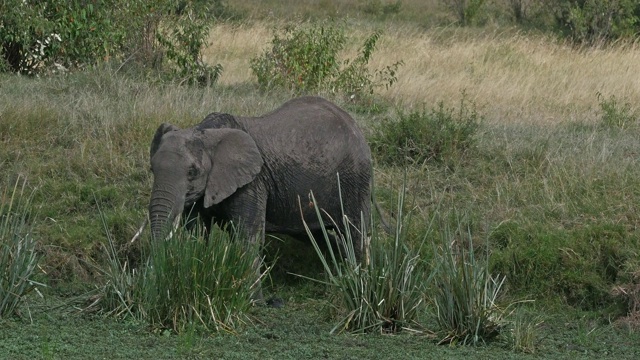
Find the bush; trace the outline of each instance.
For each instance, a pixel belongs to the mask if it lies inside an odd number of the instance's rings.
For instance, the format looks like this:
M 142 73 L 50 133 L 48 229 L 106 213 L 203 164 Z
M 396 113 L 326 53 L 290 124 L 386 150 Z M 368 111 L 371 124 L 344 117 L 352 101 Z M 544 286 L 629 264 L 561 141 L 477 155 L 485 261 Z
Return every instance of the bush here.
M 565 35 L 577 43 L 593 44 L 628 37 L 632 37 L 640 31 L 640 3 L 635 0 L 549 0 L 548 5 L 555 16 L 557 24 Z
M 129 1 L 126 7 L 114 0 L 33 1 L 7 0 L 0 5 L 0 70 L 30 74 L 91 66 L 102 62 L 117 61 L 125 63 L 132 62 L 143 68 L 161 68 L 163 59 L 161 54 L 166 52 L 170 68 L 178 66 L 178 71 L 172 71 L 177 77 L 193 79 L 199 83 L 215 81 L 220 71 L 220 66 L 211 68 L 201 62 L 200 53 L 212 19 L 211 12 L 221 11 L 220 1 L 214 1 L 211 6 L 205 1 L 183 1 L 178 7 L 173 0 L 156 1 L 142 0 Z M 164 24 L 171 30 L 163 34 Z M 165 41 L 157 42 L 156 35 Z
M 299 93 L 315 91 L 324 89 L 337 93 L 341 93 L 352 98 L 373 94 L 375 88 L 379 86 L 391 86 L 396 80 L 395 74 L 402 63 L 398 62 L 383 69 L 372 72 L 367 66 L 375 49 L 376 44 L 382 33 L 376 32 L 366 39 L 357 57 L 353 59 L 340 60 L 338 56 L 340 52 L 344 48 L 346 41 L 344 30 L 340 27 L 324 24 L 313 24 L 296 28 L 286 27 L 281 35 L 276 33 L 271 43 L 273 45 L 260 56 L 251 60 L 251 69 L 257 77 L 259 85 L 263 88 L 283 87 Z
M 34 281 L 35 270 L 38 262 L 38 256 L 36 252 L 36 242 L 32 235 L 31 227 L 28 223 L 30 214 L 30 200 L 23 200 L 25 181 L 20 188 L 20 182 L 16 181 L 13 190 L 5 189 L 0 195 L 0 318 L 16 312 L 21 302 L 27 294 L 35 289 L 36 285 L 41 285 Z
M 635 115 L 631 109 L 631 104 L 627 102 L 621 105 L 618 100 L 613 95 L 607 99 L 600 93 L 597 94 L 601 113 L 601 124 L 606 128 L 610 128 L 625 129 L 635 125 L 637 125 L 640 115 Z
M 207 45 L 206 41 L 209 35 L 211 22 L 200 14 L 206 11 L 206 6 L 195 7 L 187 4 L 181 9 L 180 14 L 170 17 L 156 35 L 158 42 L 163 48 L 169 61 L 168 65 L 171 76 L 189 84 L 210 86 L 217 81 L 222 71 L 222 67 L 219 63 L 213 67 L 205 63 L 202 58 L 202 50 Z
M 399 67 L 404 64 L 401 60 L 382 69 L 375 70 L 373 74 L 367 66 L 376 47 L 377 42 L 381 36 L 381 32 L 374 32 L 370 37 L 366 39 L 357 57 L 353 59 L 344 60 L 343 67 L 336 76 L 332 83 L 329 84 L 333 92 L 338 92 L 347 96 L 352 100 L 361 98 L 373 95 L 375 88 L 383 86 L 387 89 L 397 81 L 396 75 Z
M 340 318 L 331 332 L 347 331 L 356 333 L 365 332 L 398 332 L 404 329 L 415 328 L 417 317 L 424 304 L 424 288 L 428 280 L 427 271 L 421 266 L 420 253 L 408 245 L 406 227 L 407 218 L 403 216 L 404 190 L 400 195 L 398 205 L 398 222 L 394 233 L 390 239 L 377 232 L 372 220 L 370 229 L 363 227 L 359 232 L 365 236 L 370 233 L 370 244 L 363 252 L 362 264 L 355 257 L 354 241 L 348 229 L 353 226 L 345 216 L 339 224 L 332 218 L 333 224 L 336 228 L 343 229 L 336 237 L 337 244 L 332 241 L 324 225 L 321 210 L 316 207 L 317 218 L 323 226 L 324 242 L 327 248 L 327 256 L 320 248 L 318 240 L 307 227 L 307 233 L 323 265 L 327 279 L 323 282 L 328 285 L 333 300 L 331 302 Z
M 338 27 L 326 25 L 298 27 L 285 27 L 283 34 L 276 33 L 271 42 L 272 48 L 264 52 L 262 56 L 251 60 L 251 69 L 258 79 L 258 83 L 264 88 L 283 87 L 299 91 L 316 90 L 327 82 L 339 69 L 338 53 L 344 48 L 346 38 L 343 31 Z
M 460 24 L 464 26 L 471 25 L 480 13 L 486 0 L 442 0 L 445 4 L 450 10 L 454 12 Z
M 401 0 L 397 0 L 393 2 L 383 3 L 383 0 L 368 0 L 364 5 L 363 3 L 362 8 L 365 13 L 381 18 L 385 18 L 390 15 L 394 15 L 399 13 L 401 9 L 402 4 Z
M 0 10 L 0 17 L 4 26 L 0 26 L 0 41 L 2 45 L 2 56 L 6 65 L 5 70 L 29 74 L 37 73 L 49 68 L 54 64 L 67 68 L 91 65 L 102 59 L 118 55 L 126 35 L 126 30 L 133 28 L 140 22 L 134 19 L 139 13 L 123 16 L 123 12 L 132 9 L 128 7 L 120 7 L 112 0 L 96 0 L 89 2 L 77 0 L 69 1 L 54 0 L 45 2 L 35 1 L 7 0 Z M 125 24 L 114 21 L 121 17 L 131 20 Z
M 509 0 L 508 4 L 510 8 L 517 23 L 522 23 L 526 16 L 525 17 L 527 10 L 527 6 L 528 4 L 526 0 Z
M 421 164 L 430 161 L 445 163 L 461 156 L 474 146 L 476 133 L 483 118 L 478 113 L 474 104 L 469 105 L 463 96 L 459 109 L 448 109 L 441 103 L 434 109 L 426 111 L 414 111 L 406 114 L 400 110 L 397 119 L 385 119 L 376 127 L 370 139 L 371 149 L 376 159 L 383 164 L 392 165 Z

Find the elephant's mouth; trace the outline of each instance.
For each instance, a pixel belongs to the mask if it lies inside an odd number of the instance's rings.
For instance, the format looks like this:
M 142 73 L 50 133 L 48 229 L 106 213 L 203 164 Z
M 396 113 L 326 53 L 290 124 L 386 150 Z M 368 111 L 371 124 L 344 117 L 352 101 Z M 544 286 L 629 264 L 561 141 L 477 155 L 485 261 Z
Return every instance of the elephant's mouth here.
M 192 201 L 187 200 L 181 212 L 182 214 L 191 216 L 191 215 L 196 213 L 198 208 L 202 207 L 202 201 L 200 200 L 190 200 Z
M 170 230 L 165 240 L 169 240 L 172 239 L 177 232 L 180 225 L 180 214 L 178 214 L 171 225 Z

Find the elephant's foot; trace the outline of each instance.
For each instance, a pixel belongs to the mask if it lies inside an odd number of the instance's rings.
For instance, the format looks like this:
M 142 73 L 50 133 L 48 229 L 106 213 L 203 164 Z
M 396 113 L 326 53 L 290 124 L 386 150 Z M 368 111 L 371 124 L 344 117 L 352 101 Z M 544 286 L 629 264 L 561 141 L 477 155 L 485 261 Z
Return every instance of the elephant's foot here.
M 273 296 L 266 300 L 266 304 L 268 307 L 277 308 L 283 308 L 285 304 L 284 305 L 284 301 L 282 298 L 274 296 Z

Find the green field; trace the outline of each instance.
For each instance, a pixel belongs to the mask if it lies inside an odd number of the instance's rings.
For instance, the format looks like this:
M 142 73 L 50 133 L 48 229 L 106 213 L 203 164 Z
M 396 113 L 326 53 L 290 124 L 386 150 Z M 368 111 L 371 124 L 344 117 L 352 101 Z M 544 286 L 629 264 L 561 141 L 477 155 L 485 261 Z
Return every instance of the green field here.
M 539 342 L 535 354 L 515 353 L 500 341 L 481 346 L 459 346 L 437 345 L 433 337 L 422 334 L 383 335 L 379 334 L 355 335 L 344 334 L 330 335 L 331 323 L 326 320 L 326 314 L 318 310 L 323 306 L 321 298 L 312 299 L 307 295 L 302 295 L 300 289 L 292 288 L 287 306 L 283 309 L 259 308 L 252 312 L 253 321 L 242 328 L 238 334 L 222 334 L 206 335 L 190 332 L 179 334 L 151 332 L 145 325 L 129 321 L 116 321 L 98 316 L 72 314 L 71 310 L 50 310 L 51 306 L 60 305 L 54 300 L 31 309 L 35 316 L 31 319 L 3 321 L 0 336 L 1 357 L 8 359 L 86 359 L 131 359 L 201 359 L 311 359 L 321 357 L 332 359 L 385 359 L 391 357 L 405 359 L 479 358 L 488 359 L 536 358 L 571 359 L 636 359 L 640 353 L 637 334 L 615 328 L 596 316 L 575 311 L 547 312 L 543 315 L 545 322 L 538 330 Z
M 44 284 L 26 298 L 16 315 L 0 318 L 0 359 L 45 358 L 155 358 L 294 359 L 322 357 L 332 359 L 369 358 L 603 358 L 632 359 L 640 357 L 640 222 L 638 216 L 640 198 L 640 48 L 637 42 L 598 47 L 579 47 L 537 30 L 527 31 L 494 19 L 472 27 L 449 25 L 451 15 L 435 1 L 403 1 L 399 11 L 383 17 L 369 8 L 376 1 L 264 2 L 237 1 L 231 6 L 242 18 L 217 22 L 211 30 L 204 59 L 224 67 L 220 81 L 210 87 L 190 87 L 156 79 L 108 63 L 68 74 L 34 77 L 0 73 L 0 199 L 4 207 L 16 182 L 25 184 L 25 197 L 31 197 L 30 223 L 40 259 L 34 279 Z M 387 216 L 394 216 L 398 191 L 406 187 L 407 246 L 430 243 L 451 228 L 465 230 L 452 234 L 451 241 L 465 246 L 468 237 L 487 260 L 492 273 L 506 276 L 502 305 L 524 300 L 513 308 L 533 325 L 534 347 L 525 353 L 514 350 L 508 327 L 496 338 L 481 346 L 437 345 L 441 337 L 428 306 L 419 314 L 421 327 L 396 334 L 329 334 L 335 323 L 326 287 L 291 274 L 321 278 L 322 266 L 310 244 L 271 238 L 265 248 L 267 264 L 274 266 L 264 285 L 266 294 L 284 299 L 284 308 L 254 307 L 234 333 L 204 331 L 196 327 L 178 334 L 128 317 L 109 316 L 90 304 L 106 280 L 108 235 L 113 239 L 119 257 L 133 266 L 140 263 L 148 238 L 130 242 L 146 214 L 153 179 L 149 167 L 149 146 L 155 130 L 163 121 L 188 127 L 214 111 L 240 115 L 258 115 L 270 111 L 295 95 L 290 90 L 260 90 L 249 63 L 268 47 L 275 30 L 287 24 L 301 24 L 317 18 L 338 18 L 348 35 L 344 56 L 356 54 L 363 40 L 375 30 L 384 30 L 370 65 L 374 70 L 402 60 L 394 85 L 377 89 L 374 99 L 364 105 L 324 89 L 318 92 L 345 108 L 354 117 L 374 146 L 385 123 L 408 115 L 438 109 L 439 104 L 459 115 L 461 106 L 476 112 L 480 123 L 468 148 L 447 153 L 438 159 L 389 161 L 387 150 L 374 148 L 375 193 Z M 434 268 L 432 246 L 421 252 L 428 269 Z

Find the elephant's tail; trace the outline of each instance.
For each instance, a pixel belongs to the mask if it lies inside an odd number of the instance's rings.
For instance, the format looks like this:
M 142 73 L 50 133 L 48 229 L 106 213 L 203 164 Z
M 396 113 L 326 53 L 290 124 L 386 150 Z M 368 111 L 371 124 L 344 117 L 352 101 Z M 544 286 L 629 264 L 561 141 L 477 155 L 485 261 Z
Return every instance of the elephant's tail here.
M 378 213 L 379 219 L 384 231 L 388 234 L 393 234 L 396 226 L 391 226 L 388 221 L 387 213 L 382 209 L 376 200 L 375 196 L 374 175 L 373 168 L 371 168 L 370 191 L 371 200 L 372 204 L 375 208 Z
M 375 207 L 379 217 L 381 225 L 382 225 L 384 231 L 388 234 L 393 234 L 395 226 L 391 226 L 388 221 L 387 218 L 387 213 L 382 209 L 377 201 L 375 201 L 375 198 L 372 192 L 372 202 Z

